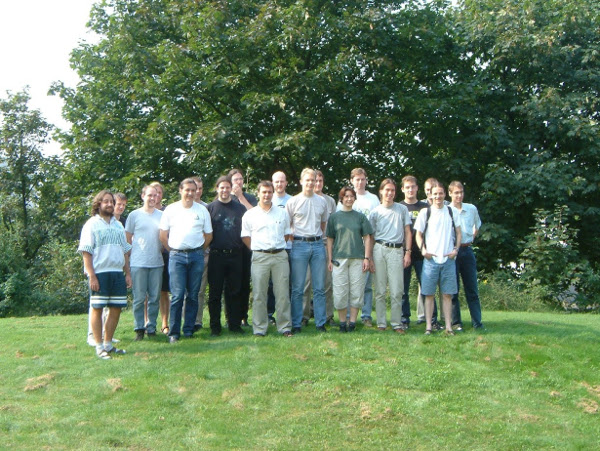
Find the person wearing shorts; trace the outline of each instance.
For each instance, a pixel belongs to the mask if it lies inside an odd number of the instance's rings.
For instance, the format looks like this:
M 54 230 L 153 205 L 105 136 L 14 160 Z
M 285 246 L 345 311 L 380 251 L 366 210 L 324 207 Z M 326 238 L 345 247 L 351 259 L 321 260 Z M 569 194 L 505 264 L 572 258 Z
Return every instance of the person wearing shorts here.
M 455 260 L 458 253 L 458 246 L 461 242 L 461 231 L 459 215 L 454 207 L 444 205 L 445 191 L 444 187 L 439 181 L 434 181 L 431 185 L 433 202 L 431 206 L 420 211 L 415 224 L 415 230 L 417 234 L 417 244 L 424 258 L 421 280 L 421 290 L 425 298 L 426 336 L 432 333 L 432 318 L 434 298 L 437 284 L 439 283 L 443 300 L 443 306 L 446 334 L 453 335 L 451 324 L 451 314 L 452 296 L 457 293 L 456 269 Z
M 92 216 L 86 223 L 82 229 L 78 251 L 83 255 L 84 271 L 89 281 L 92 332 L 94 337 L 97 356 L 102 359 L 106 360 L 111 358 L 113 354 L 125 354 L 125 351 L 114 347 L 112 341 L 113 335 L 119 320 L 121 309 L 127 306 L 127 289 L 132 286 L 128 255 L 132 246 L 127 242 L 123 226 L 113 215 L 115 204 L 114 194 L 107 190 L 103 190 L 95 196 L 92 205 Z M 104 338 L 102 332 L 102 311 L 106 306 L 109 311 L 104 327 Z

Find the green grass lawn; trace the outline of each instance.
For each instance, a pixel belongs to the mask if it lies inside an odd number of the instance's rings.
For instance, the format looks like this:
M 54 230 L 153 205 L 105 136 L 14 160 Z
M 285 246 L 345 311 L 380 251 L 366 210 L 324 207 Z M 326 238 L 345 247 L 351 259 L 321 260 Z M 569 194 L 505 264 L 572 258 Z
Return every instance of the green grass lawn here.
M 171 346 L 164 335 L 134 343 L 131 312 L 124 312 L 116 335 L 128 354 L 103 362 L 86 343 L 87 316 L 14 318 L 0 320 L 0 448 L 26 449 L 367 449 L 600 449 L 600 316 L 593 314 L 483 312 L 487 331 L 482 334 L 470 330 L 451 338 L 438 333 L 426 338 L 423 325 L 413 326 L 405 336 L 360 327 L 354 334 L 341 334 L 333 327 L 328 334 L 316 334 L 313 323 L 294 338 L 282 338 L 273 331 L 265 338 L 227 334 L 212 339 L 206 328 L 193 338 Z

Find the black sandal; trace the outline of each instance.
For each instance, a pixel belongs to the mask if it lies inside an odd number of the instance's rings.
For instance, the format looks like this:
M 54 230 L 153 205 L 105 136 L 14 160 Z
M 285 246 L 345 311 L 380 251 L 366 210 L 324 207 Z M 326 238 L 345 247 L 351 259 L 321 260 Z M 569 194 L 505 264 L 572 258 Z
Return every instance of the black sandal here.
M 426 335 L 430 335 L 432 334 L 432 330 L 430 329 L 426 329 L 424 334 Z

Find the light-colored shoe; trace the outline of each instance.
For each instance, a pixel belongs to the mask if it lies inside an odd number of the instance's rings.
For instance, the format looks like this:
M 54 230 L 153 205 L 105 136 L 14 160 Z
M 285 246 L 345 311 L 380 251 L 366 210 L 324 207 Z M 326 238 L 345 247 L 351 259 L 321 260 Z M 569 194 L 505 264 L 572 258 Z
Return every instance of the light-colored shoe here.
M 87 344 L 90 346 L 95 347 L 96 345 L 93 335 L 94 334 L 88 334 L 87 340 Z
M 362 322 L 365 328 L 366 327 L 371 327 L 373 326 L 372 321 L 371 319 L 366 319 L 362 321 Z

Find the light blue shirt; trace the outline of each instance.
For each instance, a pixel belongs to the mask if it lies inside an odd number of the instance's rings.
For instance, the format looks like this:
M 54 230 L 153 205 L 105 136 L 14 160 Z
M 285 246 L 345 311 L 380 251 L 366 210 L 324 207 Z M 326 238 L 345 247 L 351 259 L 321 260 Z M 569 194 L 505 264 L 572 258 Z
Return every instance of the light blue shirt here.
M 461 236 L 462 234 L 461 244 L 465 244 L 472 243 L 474 239 L 474 231 L 479 230 L 482 224 L 477 209 L 473 204 L 465 203 L 463 201 L 461 210 L 455 207 L 455 210 L 459 212 L 459 216 L 461 225 Z

